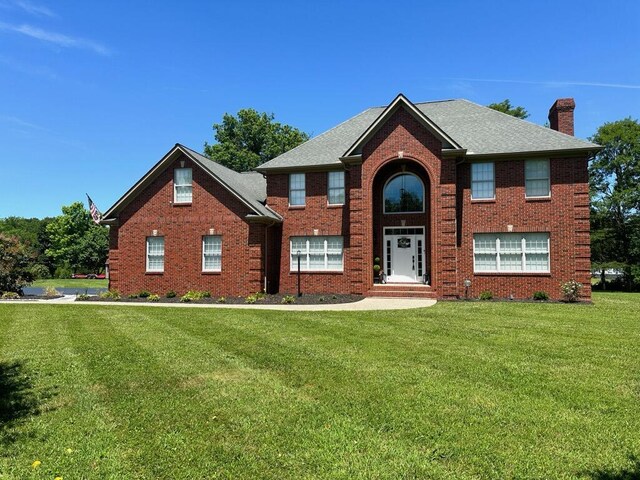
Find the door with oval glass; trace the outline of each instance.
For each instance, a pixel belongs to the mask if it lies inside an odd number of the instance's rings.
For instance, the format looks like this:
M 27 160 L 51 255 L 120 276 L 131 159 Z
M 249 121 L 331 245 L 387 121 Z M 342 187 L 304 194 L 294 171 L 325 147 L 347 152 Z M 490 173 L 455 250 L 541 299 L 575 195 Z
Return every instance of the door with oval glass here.
M 384 234 L 385 253 L 384 258 L 385 271 L 388 283 L 413 283 L 422 281 L 424 266 L 424 228 L 420 227 L 385 227 Z

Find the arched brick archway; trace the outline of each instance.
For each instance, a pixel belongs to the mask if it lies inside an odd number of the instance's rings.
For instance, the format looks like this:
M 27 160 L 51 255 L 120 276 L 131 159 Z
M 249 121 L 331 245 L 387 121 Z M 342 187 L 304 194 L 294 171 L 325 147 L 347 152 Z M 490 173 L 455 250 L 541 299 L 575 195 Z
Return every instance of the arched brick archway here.
M 411 159 L 397 158 L 385 163 L 375 173 L 371 188 L 372 210 L 372 249 L 374 257 L 379 257 L 387 281 L 395 283 L 418 283 L 429 282 L 431 278 L 431 246 L 432 242 L 431 213 L 431 183 L 428 173 L 423 165 Z M 423 205 L 420 209 L 412 206 L 394 211 L 394 207 L 385 209 L 385 187 L 390 180 L 397 179 L 404 174 L 419 179 L 423 188 Z

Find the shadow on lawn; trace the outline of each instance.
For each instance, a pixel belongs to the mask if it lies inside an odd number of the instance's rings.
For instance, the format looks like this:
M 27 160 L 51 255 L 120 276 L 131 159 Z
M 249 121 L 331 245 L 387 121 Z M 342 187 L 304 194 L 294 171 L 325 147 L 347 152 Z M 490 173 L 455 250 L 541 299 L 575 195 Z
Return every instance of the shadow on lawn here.
M 40 404 L 53 395 L 49 393 L 36 391 L 30 376 L 23 362 L 0 362 L 0 445 L 5 445 L 17 441 L 18 435 L 13 429 L 30 416 L 38 415 L 40 411 Z
M 629 459 L 632 464 L 631 466 L 620 470 L 613 470 L 609 469 L 592 472 L 584 472 L 587 476 L 594 480 L 640 480 L 640 458 L 632 454 Z

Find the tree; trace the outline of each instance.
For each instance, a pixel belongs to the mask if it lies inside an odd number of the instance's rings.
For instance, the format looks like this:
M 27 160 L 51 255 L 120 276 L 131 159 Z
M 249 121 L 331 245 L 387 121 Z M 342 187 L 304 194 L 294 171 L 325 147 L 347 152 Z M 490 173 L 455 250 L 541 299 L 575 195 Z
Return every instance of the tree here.
M 39 218 L 25 218 L 12 216 L 0 220 L 0 233 L 4 233 L 7 236 L 13 236 L 17 237 L 27 250 L 29 256 L 34 257 L 34 271 L 40 272 L 37 277 L 49 277 L 53 271 L 53 263 L 45 253 L 49 243 L 46 233 L 46 226 L 51 220 L 51 218 L 37 219 Z
M 108 228 L 96 225 L 91 218 L 90 213 L 86 210 L 81 202 L 76 202 L 70 205 L 61 207 L 63 214 L 55 218 L 47 225 L 46 230 L 49 237 L 50 245 L 46 252 L 55 262 L 59 266 L 67 266 L 74 271 L 98 272 L 102 269 L 106 261 L 108 250 Z
M 217 123 L 213 125 L 215 139 L 217 143 L 211 145 L 205 142 L 204 150 L 206 155 L 213 160 L 227 167 L 239 172 L 248 171 L 265 162 L 293 148 L 309 139 L 309 135 L 291 126 L 274 122 L 274 114 L 260 113 L 253 109 L 241 109 L 236 116 L 226 113 L 223 117 L 222 123 Z
M 640 284 L 640 125 L 637 120 L 628 118 L 614 122 L 608 122 L 601 126 L 590 140 L 601 145 L 602 149 L 591 157 L 589 167 L 592 210 L 591 222 L 592 230 L 592 261 L 603 269 L 618 265 L 624 269 L 626 283 L 629 287 L 635 277 L 635 281 Z
M 8 291 L 22 294 L 22 289 L 32 281 L 33 277 L 30 268 L 32 257 L 29 255 L 28 250 L 25 246 L 17 237 L 0 234 L 0 292 L 4 292 Z
M 504 101 L 497 103 L 493 103 L 487 106 L 490 108 L 503 113 L 522 119 L 525 119 L 529 117 L 529 114 L 524 107 L 519 106 L 515 107 L 511 105 L 510 99 L 505 99 Z

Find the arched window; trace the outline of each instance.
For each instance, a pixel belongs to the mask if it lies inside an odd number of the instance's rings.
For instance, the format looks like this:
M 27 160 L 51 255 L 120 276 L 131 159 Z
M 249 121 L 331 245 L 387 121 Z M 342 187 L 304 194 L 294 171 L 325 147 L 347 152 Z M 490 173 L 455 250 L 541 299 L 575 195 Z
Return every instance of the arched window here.
M 400 173 L 389 179 L 384 188 L 384 213 L 410 213 L 415 212 L 419 213 L 424 212 L 424 186 L 422 180 L 412 173 Z

